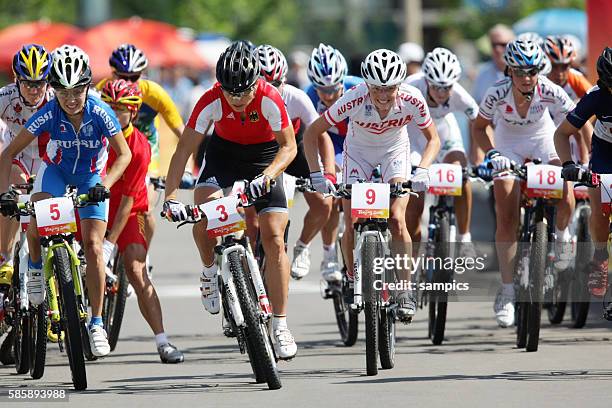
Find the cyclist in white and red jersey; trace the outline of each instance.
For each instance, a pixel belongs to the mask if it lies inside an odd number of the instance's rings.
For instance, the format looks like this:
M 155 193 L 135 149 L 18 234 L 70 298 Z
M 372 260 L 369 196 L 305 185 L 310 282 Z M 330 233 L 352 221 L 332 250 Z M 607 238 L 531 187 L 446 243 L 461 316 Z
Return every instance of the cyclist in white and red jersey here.
M 8 145 L 16 136 L 30 117 L 44 105 L 47 101 L 53 97 L 53 92 L 48 85 L 47 80 L 52 64 L 52 57 L 43 46 L 35 44 L 29 44 L 22 47 L 14 56 L 12 66 L 15 82 L 0 89 L 0 117 L 6 124 L 8 128 L 6 145 Z M 41 162 L 41 156 L 40 152 L 44 152 L 49 136 L 47 135 L 39 138 L 21 152 L 13 162 L 10 178 L 10 183 L 24 183 L 27 177 L 36 173 Z M 19 224 L 16 220 L 0 216 L 0 285 L 10 285 L 13 271 L 13 248 Z
M 574 103 L 563 89 L 539 74 L 543 66 L 543 50 L 534 42 L 517 40 L 508 44 L 504 56 L 507 66 L 508 77 L 488 89 L 480 106 L 479 114 L 473 125 L 474 136 L 486 153 L 486 158 L 499 173 L 494 182 L 497 224 L 496 237 L 497 252 L 502 280 L 502 286 L 497 294 L 494 307 L 497 323 L 502 327 L 510 327 L 514 322 L 514 295 L 513 276 L 520 208 L 520 184 L 514 177 L 502 172 L 510 167 L 511 161 L 521 164 L 528 160 L 539 158 L 544 163 L 557 165 L 561 164 L 554 145 L 553 138 L 555 127 L 551 116 L 564 115 L 575 107 Z M 557 205 L 557 238 L 560 243 L 569 238 L 567 227 L 571 213 L 573 195 L 565 184 L 563 197 Z M 493 144 L 486 132 L 486 128 L 492 125 L 494 115 L 496 120 L 495 125 L 495 139 Z
M 324 179 L 318 163 L 316 144 L 317 137 L 332 126 L 346 119 L 350 119 L 344 145 L 342 170 L 344 182 L 350 184 L 362 179 L 369 180 L 375 167 L 381 165 L 382 181 L 386 183 L 402 182 L 411 179 L 414 191 L 426 191 L 429 183 L 428 167 L 439 152 L 440 143 L 438 135 L 425 100 L 418 89 L 403 83 L 406 73 L 406 65 L 394 51 L 380 49 L 369 54 L 361 65 L 361 73 L 366 83 L 358 85 L 348 91 L 306 130 L 304 140 L 314 186 L 321 186 L 320 180 Z M 400 256 L 411 254 L 411 238 L 406 227 L 405 214 L 409 196 L 394 199 L 391 203 L 389 225 L 394 244 L 392 251 Z M 417 169 L 411 178 L 410 148 L 407 127 L 413 121 L 428 141 Z M 346 227 L 342 242 L 347 265 L 353 265 L 352 253 L 355 231 L 350 227 L 355 220 L 351 216 L 351 200 L 342 200 Z M 408 290 L 397 293 L 398 318 L 405 322 L 410 321 L 416 310 L 416 300 L 413 293 Z M 410 271 L 404 269 L 398 273 L 400 279 L 410 281 Z M 335 189 L 328 179 L 320 192 L 326 193 Z M 347 271 L 350 284 L 353 279 L 353 269 L 348 266 Z M 323 157 L 327 152 L 321 151 Z
M 296 155 L 295 135 L 281 96 L 275 88 L 260 78 L 259 60 L 243 42 L 235 42 L 223 52 L 217 63 L 216 72 L 217 83 L 200 98 L 186 126 L 171 162 L 166 183 L 164 212 L 176 222 L 186 218 L 185 206 L 176 200 L 175 195 L 185 164 L 191 153 L 202 141 L 208 127 L 214 122 L 215 134 L 209 142 L 194 194 L 194 201 L 198 204 L 223 197 L 222 189 L 231 188 L 234 182 L 245 179 L 251 181 L 249 186 L 252 196 L 260 198 L 255 205 L 259 215 L 259 226 L 266 257 L 266 280 L 274 314 L 273 331 L 277 356 L 282 359 L 289 359 L 295 356 L 298 348 L 287 326 L 286 317 L 289 276 L 289 263 L 284 246 L 284 232 L 288 221 L 287 202 L 284 192 L 282 174 Z M 203 265 L 201 280 L 202 301 L 207 310 L 214 314 L 219 312 L 219 293 L 217 285 L 217 271 L 213 251 L 217 240 L 208 238 L 205 221 L 194 225 L 193 233 Z M 277 180 L 273 186 L 271 180 Z
M 264 79 L 276 87 L 281 94 L 296 135 L 297 154 L 294 160 L 284 172 L 295 177 L 310 178 L 310 173 L 304 150 L 302 136 L 306 127 L 316 120 L 319 116 L 309 96 L 303 91 L 291 85 L 285 83 L 288 67 L 286 60 L 281 51 L 269 45 L 262 45 L 256 48 L 261 66 L 261 74 Z M 304 197 L 309 207 L 304 217 L 301 236 L 305 235 L 312 238 L 328 221 L 332 210 L 333 198 L 316 193 L 305 192 Z M 321 265 L 322 278 L 329 282 L 338 282 L 343 278 L 338 266 L 336 257 L 324 258 Z M 330 137 L 325 131 L 318 142 L 323 145 Z M 333 152 L 333 146 L 330 142 L 325 145 Z
M 422 72 L 410 76 L 406 79 L 406 83 L 414 86 L 420 90 L 427 102 L 433 119 L 440 137 L 441 149 L 437 159 L 440 162 L 458 164 L 465 168 L 468 163 L 460 129 L 454 116 L 454 112 L 460 112 L 466 115 L 469 120 L 473 121 L 478 115 L 478 106 L 476 102 L 464 88 L 458 83 L 461 73 L 461 68 L 457 57 L 450 51 L 444 48 L 437 48 L 428 53 L 423 61 Z M 458 231 L 457 242 L 461 242 L 460 251 L 460 257 L 475 258 L 476 254 L 471 240 L 470 227 L 472 204 L 472 193 L 471 186 L 468 180 L 463 181 L 462 196 L 455 198 Z M 424 205 L 424 194 L 410 200 L 406 216 L 406 222 L 412 239 L 416 242 L 420 242 L 421 238 L 420 223 Z M 423 138 L 418 134 L 409 133 L 416 136 L 411 140 L 413 147 L 412 155 L 415 165 L 419 163 Z

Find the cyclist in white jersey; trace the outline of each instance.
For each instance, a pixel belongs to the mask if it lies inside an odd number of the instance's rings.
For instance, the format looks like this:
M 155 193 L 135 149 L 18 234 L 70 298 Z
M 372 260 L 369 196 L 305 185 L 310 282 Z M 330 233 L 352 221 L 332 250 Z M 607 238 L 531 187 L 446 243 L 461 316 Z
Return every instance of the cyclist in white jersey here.
M 270 45 L 259 45 L 255 51 L 259 58 L 261 70 L 261 76 L 268 82 L 278 89 L 285 104 L 289 118 L 292 122 L 296 134 L 297 156 L 284 172 L 295 177 L 309 178 L 310 174 L 304 151 L 302 136 L 304 129 L 316 120 L 319 116 L 309 96 L 303 91 L 291 85 L 286 83 L 288 65 L 285 57 L 280 50 Z M 304 197 L 309 207 L 304 217 L 301 236 L 305 234 L 314 237 L 328 221 L 332 210 L 333 199 L 317 193 L 305 192 Z M 323 259 L 321 266 L 321 275 L 327 281 L 340 281 L 342 277 L 336 259 L 329 260 Z M 257 220 L 254 209 L 246 208 L 248 231 L 256 232 L 258 227 L 252 223 Z M 324 144 L 329 137 L 326 132 L 321 135 L 319 143 Z M 328 147 L 333 154 L 333 144 L 327 143 Z M 249 239 L 255 239 L 251 235 Z
M 502 279 L 502 286 L 497 294 L 494 308 L 498 324 L 502 327 L 510 327 L 514 322 L 514 295 L 513 276 L 519 218 L 520 186 L 517 180 L 503 171 L 509 168 L 512 161 L 522 165 L 526 160 L 540 158 L 544 164 L 562 165 L 555 149 L 553 138 L 555 127 L 551 116 L 564 115 L 575 107 L 574 103 L 563 89 L 543 76 L 538 75 L 543 66 L 543 50 L 534 42 L 517 40 L 508 44 L 504 56 L 509 77 L 498 82 L 488 89 L 480 106 L 479 115 L 473 125 L 474 136 L 486 153 L 486 160 L 492 164 L 496 172 L 500 172 L 494 180 L 497 225 L 496 236 L 497 253 Z M 557 203 L 557 240 L 563 240 L 569 237 L 567 227 L 574 198 L 566 183 L 562 200 Z M 486 127 L 491 126 L 494 115 L 496 119 L 494 144 L 486 134 Z
M 405 64 L 395 52 L 381 48 L 369 54 L 361 65 L 361 73 L 366 83 L 358 85 L 348 91 L 308 128 L 304 136 L 313 185 L 320 186 L 319 181 L 324 178 L 320 171 L 315 144 L 317 136 L 346 118 L 350 118 L 343 153 L 343 180 L 350 185 L 361 179 L 369 180 L 375 167 L 380 164 L 383 183 L 394 183 L 412 179 L 413 191 L 425 191 L 429 184 L 428 168 L 438 153 L 440 144 L 438 135 L 425 100 L 418 89 L 403 83 L 406 72 Z M 395 199 L 391 202 L 389 225 L 393 240 L 392 251 L 394 255 L 404 256 L 411 254 L 411 239 L 406 227 L 405 214 L 408 196 Z M 411 179 L 410 149 L 407 127 L 412 122 L 416 123 L 428 142 L 423 152 L 422 160 Z M 351 216 L 351 200 L 343 200 L 345 222 L 347 226 L 342 243 L 347 257 L 346 265 L 353 265 L 352 253 L 354 236 L 351 226 L 355 220 Z M 416 310 L 416 299 L 410 290 L 397 292 L 398 318 L 405 322 L 410 321 Z M 410 281 L 410 270 L 397 270 L 399 279 Z M 319 192 L 326 193 L 333 191 L 334 187 L 329 180 Z M 353 272 L 351 266 L 347 270 L 349 282 L 353 280 Z M 323 151 L 319 153 L 323 156 L 327 153 Z
M 6 146 L 10 143 L 23 127 L 27 120 L 47 102 L 54 95 L 47 83 L 47 78 L 51 67 L 52 57 L 41 45 L 29 44 L 22 47 L 14 56 L 12 66 L 15 82 L 0 89 L 0 118 L 6 123 L 7 129 L 6 136 Z M 0 216 L 0 284 L 10 285 L 13 271 L 13 248 L 19 224 L 16 220 Z M 24 183 L 28 176 L 36 173 L 41 162 L 39 151 L 39 145 L 43 146 L 42 152 L 49 137 L 41 137 L 23 150 L 13 162 L 10 178 L 11 183 Z
M 461 68 L 457 57 L 450 51 L 444 48 L 437 48 L 428 53 L 423 61 L 422 72 L 409 76 L 405 82 L 418 88 L 425 97 L 440 137 L 441 147 L 437 160 L 446 163 L 458 164 L 465 168 L 468 162 L 460 130 L 455 118 L 453 112 L 463 112 L 471 122 L 478 116 L 478 105 L 468 92 L 458 83 L 461 73 Z M 455 205 L 458 224 L 458 231 L 457 242 L 462 242 L 460 256 L 471 258 L 476 256 L 469 229 L 471 217 L 472 201 L 472 192 L 470 183 L 464 179 L 461 196 L 455 199 Z M 424 194 L 410 201 L 406 215 L 406 222 L 412 239 L 416 242 L 421 241 L 420 221 L 424 204 Z M 413 149 L 412 157 L 415 164 L 419 163 L 423 138 L 414 132 L 410 132 Z

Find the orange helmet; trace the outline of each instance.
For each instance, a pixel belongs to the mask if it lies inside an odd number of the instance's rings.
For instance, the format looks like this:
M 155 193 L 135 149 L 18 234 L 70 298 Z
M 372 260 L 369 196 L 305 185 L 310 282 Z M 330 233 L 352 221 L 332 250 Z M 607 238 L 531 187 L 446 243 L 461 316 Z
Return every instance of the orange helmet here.
M 568 38 L 561 36 L 547 36 L 543 45 L 543 48 L 553 64 L 569 64 L 576 57 L 576 53 L 573 44 Z
M 108 80 L 101 91 L 101 97 L 103 101 L 109 104 L 124 105 L 132 112 L 137 112 L 142 104 L 142 94 L 137 83 L 135 83 L 121 79 Z

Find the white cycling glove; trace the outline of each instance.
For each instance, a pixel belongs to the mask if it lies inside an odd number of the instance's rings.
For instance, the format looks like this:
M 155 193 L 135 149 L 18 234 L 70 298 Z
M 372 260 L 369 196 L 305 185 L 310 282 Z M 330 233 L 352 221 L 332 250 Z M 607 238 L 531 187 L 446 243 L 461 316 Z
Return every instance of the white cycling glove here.
M 336 189 L 334 185 L 335 179 L 334 175 L 328 174 L 324 174 L 320 171 L 310 173 L 310 178 L 312 186 L 316 191 L 322 194 L 332 194 L 336 192 Z
M 271 190 L 272 185 L 271 184 L 272 178 L 266 175 L 262 174 L 253 179 L 249 184 L 249 189 L 251 197 L 255 199 L 259 198 L 269 193 Z
M 491 163 L 493 167 L 493 169 L 497 172 L 510 169 L 511 167 L 511 160 L 507 157 L 502 155 L 498 150 L 493 149 L 488 151 L 485 157 L 487 161 Z
M 164 202 L 163 207 L 163 212 L 165 216 L 168 220 L 176 222 L 181 221 L 185 221 L 188 217 L 186 208 L 184 204 L 174 199 L 171 199 Z
M 422 168 L 417 166 L 415 172 L 410 180 L 412 185 L 412 190 L 416 192 L 423 192 L 428 190 L 430 182 L 428 169 Z

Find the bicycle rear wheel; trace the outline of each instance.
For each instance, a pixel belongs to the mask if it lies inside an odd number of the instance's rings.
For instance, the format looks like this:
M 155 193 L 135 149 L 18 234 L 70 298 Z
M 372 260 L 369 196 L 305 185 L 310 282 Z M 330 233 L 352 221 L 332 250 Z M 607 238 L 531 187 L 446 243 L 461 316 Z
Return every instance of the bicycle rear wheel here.
M 374 282 L 375 278 L 373 268 L 374 260 L 378 253 L 378 242 L 376 237 L 370 235 L 364 238 L 361 257 L 362 257 L 362 284 L 365 318 L 366 352 L 366 371 L 368 376 L 378 375 L 378 328 L 380 311 L 379 292 L 374 289 Z
M 573 328 L 582 328 L 586 323 L 588 316 L 590 304 L 590 293 L 588 287 L 588 265 L 593 253 L 593 245 L 589 230 L 590 207 L 586 205 L 580 207 L 580 214 L 578 220 L 576 231 L 577 241 L 575 265 L 573 277 L 570 284 L 571 304 L 571 316 Z
M 228 261 L 236 289 L 239 303 L 244 316 L 245 324 L 244 330 L 245 338 L 248 344 L 247 350 L 250 358 L 257 369 L 255 375 L 259 369 L 265 376 L 269 389 L 280 389 L 282 385 L 280 379 L 276 363 L 275 356 L 270 343 L 267 331 L 267 327 L 260 319 L 258 303 L 254 294 L 254 290 L 247 280 L 246 275 L 247 272 L 244 267 L 240 255 L 235 251 L 228 254 Z
M 127 296 L 128 282 L 127 274 L 125 271 L 121 254 L 119 254 L 115 260 L 113 273 L 117 276 L 117 281 L 107 293 L 103 305 L 103 317 L 104 327 L 108 335 L 108 340 L 111 351 L 115 350 L 118 340 L 124 314 Z
M 442 344 L 444 338 L 448 300 L 448 293 L 442 290 L 430 291 L 429 298 L 429 336 L 435 346 Z M 435 245 L 435 255 L 437 259 L 446 259 L 450 253 L 450 222 L 448 213 L 444 213 L 438 217 L 438 228 Z M 450 274 L 441 265 L 442 269 L 435 269 L 433 275 L 433 283 L 445 283 L 449 281 Z
M 31 361 L 30 362 L 30 376 L 34 379 L 38 379 L 43 376 L 45 367 L 47 346 L 47 330 L 48 326 L 47 321 L 47 312 L 48 308 L 46 300 L 42 304 L 35 308 L 31 308 L 29 317 L 30 331 L 31 335 L 29 344 Z
M 75 292 L 70 259 L 66 248 L 62 247 L 58 247 L 53 250 L 54 254 L 53 258 L 55 274 L 59 279 L 60 299 L 60 315 L 62 319 L 62 325 L 65 332 L 65 343 L 71 370 L 73 386 L 77 390 L 83 390 L 87 388 L 87 382 L 84 357 L 81 336 L 80 319 Z
M 526 347 L 526 351 L 530 352 L 538 350 L 542 303 L 543 297 L 543 281 L 544 271 L 546 267 L 547 235 L 547 225 L 542 219 L 536 222 L 532 238 L 532 245 L 530 258 L 529 275 L 530 284 L 529 287 L 529 304 L 530 302 L 528 317 L 528 333 Z

